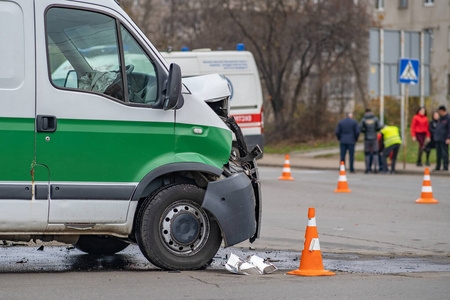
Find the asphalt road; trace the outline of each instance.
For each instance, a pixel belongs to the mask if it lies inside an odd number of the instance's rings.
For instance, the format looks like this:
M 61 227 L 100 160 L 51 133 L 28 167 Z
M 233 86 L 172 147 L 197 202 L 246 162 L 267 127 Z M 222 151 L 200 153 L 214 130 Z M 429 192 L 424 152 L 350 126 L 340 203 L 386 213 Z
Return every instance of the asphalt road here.
M 375 275 L 340 273 L 334 276 L 316 277 L 302 277 L 285 275 L 279 272 L 272 275 L 260 276 L 241 276 L 230 274 L 225 271 L 203 271 L 172 273 L 160 271 L 136 272 L 124 271 L 112 272 L 90 272 L 30 274 L 16 274 L 0 275 L 0 299 L 28 299 L 32 300 L 47 299 L 194 299 L 377 299 L 447 299 L 450 292 L 450 273 L 439 274 L 431 273 L 415 273 L 411 275 Z
M 261 168 L 264 204 L 261 237 L 253 246 L 259 248 L 295 250 L 301 250 L 307 221 L 308 207 L 315 207 L 317 223 L 322 252 L 347 253 L 382 254 L 450 255 L 450 178 L 431 175 L 433 195 L 440 203 L 436 204 L 416 204 L 415 200 L 420 199 L 423 175 L 371 174 L 357 173 L 347 175 L 349 187 L 353 193 L 346 194 L 333 193 L 337 187 L 338 173 L 333 171 L 291 170 L 295 181 L 278 181 L 282 169 L 272 168 Z
M 450 183 L 447 177 L 432 177 L 433 194 L 440 204 L 424 205 L 413 203 L 420 195 L 423 177 L 406 175 L 382 175 L 348 174 L 349 187 L 353 192 L 349 194 L 335 194 L 338 174 L 332 171 L 292 171 L 293 182 L 278 181 L 282 169 L 274 168 L 261 168 L 264 204 L 261 238 L 252 245 L 245 242 L 234 247 L 220 250 L 213 264 L 207 270 L 184 272 L 160 271 L 147 262 L 139 252 L 137 246 L 131 246 L 122 253 L 111 257 L 92 257 L 65 246 L 53 247 L 45 246 L 43 251 L 37 251 L 38 245 L 27 247 L 11 245 L 0 247 L 0 299 L 136 299 L 145 297 L 151 299 L 295 299 L 299 298 L 370 299 L 394 298 L 399 299 L 448 299 L 450 294 Z M 315 207 L 320 243 L 325 268 L 337 272 L 336 276 L 306 277 L 285 275 L 286 271 L 298 267 L 306 227 L 308 207 Z M 223 264 L 230 253 L 235 253 L 244 258 L 248 254 L 256 254 L 265 258 L 270 257 L 279 270 L 272 274 L 259 276 L 243 276 L 231 274 L 224 270 Z

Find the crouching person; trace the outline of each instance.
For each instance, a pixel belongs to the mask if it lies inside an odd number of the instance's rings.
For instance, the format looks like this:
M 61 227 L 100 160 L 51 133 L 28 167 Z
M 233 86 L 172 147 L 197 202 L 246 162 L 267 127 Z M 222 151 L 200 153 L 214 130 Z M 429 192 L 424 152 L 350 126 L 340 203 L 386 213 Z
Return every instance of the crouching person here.
M 398 126 L 384 126 L 384 128 L 380 131 L 382 135 L 381 140 L 384 146 L 382 158 L 383 172 L 386 173 L 388 172 L 387 157 L 389 157 L 392 151 L 391 166 L 391 173 L 395 173 L 395 166 L 399 148 L 402 142 Z

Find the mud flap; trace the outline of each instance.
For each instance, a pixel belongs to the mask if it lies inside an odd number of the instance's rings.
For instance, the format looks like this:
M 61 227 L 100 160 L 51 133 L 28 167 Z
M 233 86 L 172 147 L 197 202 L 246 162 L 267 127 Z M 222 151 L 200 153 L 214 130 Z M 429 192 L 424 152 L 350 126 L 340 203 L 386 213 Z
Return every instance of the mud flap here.
M 253 237 L 256 231 L 257 225 L 255 217 L 255 197 L 250 179 L 243 173 L 237 173 L 224 179 L 212 182 L 208 184 L 202 207 L 210 212 L 216 219 L 222 231 L 225 247 L 231 246 Z

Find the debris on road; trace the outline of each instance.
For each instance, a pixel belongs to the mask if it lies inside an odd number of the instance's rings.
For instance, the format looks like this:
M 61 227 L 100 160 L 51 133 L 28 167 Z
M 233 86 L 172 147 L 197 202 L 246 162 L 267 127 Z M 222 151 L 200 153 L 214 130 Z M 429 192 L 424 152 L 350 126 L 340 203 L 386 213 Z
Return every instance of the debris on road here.
M 27 261 L 24 257 L 22 260 L 16 262 L 16 264 L 23 264 L 28 262 L 28 259 Z
M 247 261 L 245 261 L 236 255 L 231 253 L 230 257 L 224 267 L 230 272 L 235 274 L 246 275 L 257 275 L 268 274 L 273 272 L 278 269 L 274 265 L 260 257 L 255 255 L 247 257 Z
M 269 261 L 255 255 L 254 255 L 250 257 L 249 262 L 254 265 L 255 265 L 258 270 L 261 274 L 269 274 L 277 270 L 277 268 L 270 262 Z

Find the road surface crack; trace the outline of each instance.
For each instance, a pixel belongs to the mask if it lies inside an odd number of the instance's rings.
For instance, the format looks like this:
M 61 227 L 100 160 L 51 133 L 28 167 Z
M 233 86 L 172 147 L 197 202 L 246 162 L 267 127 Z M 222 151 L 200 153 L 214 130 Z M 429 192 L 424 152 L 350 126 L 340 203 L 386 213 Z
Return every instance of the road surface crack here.
M 218 284 L 208 282 L 203 280 L 199 278 L 197 278 L 193 276 L 189 275 L 190 278 L 196 280 L 200 282 L 208 285 L 212 285 L 218 288 L 219 289 L 220 289 L 220 285 Z

